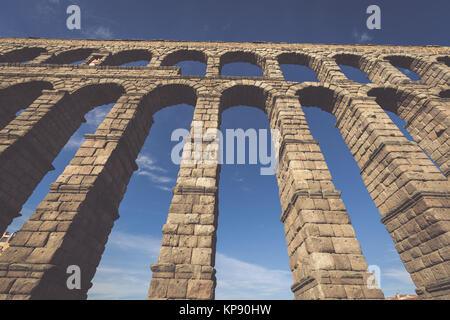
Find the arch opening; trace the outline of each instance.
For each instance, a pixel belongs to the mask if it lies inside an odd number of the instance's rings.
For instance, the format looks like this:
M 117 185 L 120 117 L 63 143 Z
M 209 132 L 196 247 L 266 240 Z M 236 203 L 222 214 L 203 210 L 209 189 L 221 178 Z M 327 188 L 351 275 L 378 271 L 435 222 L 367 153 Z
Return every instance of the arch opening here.
M 125 91 L 122 87 L 116 84 L 103 84 L 99 85 L 88 85 L 75 91 L 71 94 L 67 95 L 58 102 L 36 122 L 22 138 L 23 143 L 29 143 L 29 149 L 22 155 L 24 161 L 17 163 L 14 157 L 7 160 L 16 163 L 15 167 L 18 174 L 28 175 L 30 178 L 25 182 L 20 179 L 14 180 L 10 187 L 22 190 L 17 195 L 16 201 L 19 211 L 38 185 L 47 174 L 53 177 L 49 172 L 49 168 L 54 160 L 67 144 L 73 144 L 73 141 L 69 143 L 70 139 L 85 121 L 84 116 L 97 107 L 108 104 L 115 103 L 118 99 Z M 24 115 L 25 119 L 33 120 L 36 116 L 33 110 L 25 110 Z M 17 219 L 20 222 L 25 222 L 23 218 L 18 218 L 13 221 L 13 225 Z M 11 126 L 11 133 L 14 134 L 15 126 Z M 48 190 L 48 185 L 41 190 Z M 15 120 L 10 123 L 13 125 Z M 36 149 L 40 152 L 35 153 Z M 21 126 L 17 126 L 20 130 Z
M 136 49 L 134 50 L 128 50 L 122 51 L 112 55 L 105 59 L 102 65 L 111 66 L 147 66 L 150 62 L 152 58 L 152 54 L 148 50 L 140 49 Z
M 401 286 L 404 291 L 414 292 L 415 287 L 409 277 L 407 283 L 399 281 L 384 270 L 396 269 L 403 273 L 406 272 L 389 234 L 384 226 L 379 222 L 379 213 L 361 177 L 359 167 L 340 131 L 335 125 L 336 119 L 335 115 L 336 109 L 335 105 L 339 102 L 338 93 L 328 88 L 310 86 L 299 90 L 296 92 L 305 115 L 308 125 L 315 140 L 319 142 L 320 147 L 332 177 L 333 184 L 342 192 L 341 197 L 344 202 L 359 242 L 369 265 L 374 264 L 380 267 L 382 280 L 389 278 L 389 282 L 385 280 L 381 282 L 381 288 L 386 295 L 395 295 L 394 288 Z M 386 249 L 380 250 L 380 243 Z M 389 259 L 386 259 L 386 252 L 389 252 Z M 376 243 L 372 240 L 376 238 Z
M 305 100 L 302 105 L 308 125 L 315 140 L 319 142 L 320 148 L 332 177 L 336 189 L 341 191 L 341 198 L 344 203 L 358 241 L 369 266 L 377 265 L 382 273 L 376 276 L 381 278 L 380 284 L 385 296 L 394 296 L 399 291 L 407 293 L 414 293 L 415 286 L 410 279 L 396 250 L 392 240 L 384 225 L 380 223 L 378 210 L 369 194 L 360 174 L 360 170 L 339 129 L 334 126 L 336 119 L 334 115 L 326 111 L 329 107 L 324 108 L 323 101 Z M 397 274 L 405 274 L 405 277 L 399 278 Z M 396 273 L 391 272 L 396 269 Z
M 80 64 L 84 62 L 95 50 L 96 49 L 86 48 L 80 48 L 82 49 L 77 49 L 65 51 L 48 59 L 45 63 L 52 64 Z
M 386 59 L 385 60 L 389 61 L 391 64 L 406 76 L 412 81 L 419 81 L 421 80 L 421 76 L 417 73 L 416 72 L 414 65 L 415 63 L 415 59 L 411 57 L 405 56 L 389 56 L 384 58 Z
M 25 109 L 35 101 L 41 95 L 43 90 L 49 90 L 53 89 L 53 85 L 49 82 L 41 81 L 32 81 L 14 85 L 1 90 L 0 91 L 0 130 L 4 128 L 7 124 L 21 113 Z
M 286 81 L 305 82 L 318 82 L 317 75 L 315 71 L 310 68 L 310 58 L 306 55 L 294 53 L 283 53 L 278 56 L 277 60 L 283 73 L 283 75 Z
M 21 198 L 17 202 L 22 202 L 21 207 L 22 216 L 14 219 L 8 230 L 15 231 L 25 222 L 48 193 L 49 185 L 61 174 L 72 159 L 79 148 L 85 140 L 84 133 L 94 133 L 110 111 L 114 104 L 125 91 L 121 86 L 114 84 L 102 84 L 100 85 L 88 85 L 75 91 L 62 99 L 43 117 L 41 122 L 37 123 L 31 130 L 37 132 L 33 135 L 37 139 L 30 142 L 33 146 L 32 150 L 46 150 L 46 161 L 50 161 L 54 169 L 49 171 L 42 161 L 37 161 L 36 166 L 43 165 L 47 170 L 39 169 L 40 174 L 36 175 L 36 168 L 32 165 L 28 164 L 26 168 L 18 168 L 24 174 L 28 174 L 34 178 L 27 180 L 26 185 L 20 186 L 22 182 L 18 181 L 16 187 L 22 189 Z M 35 154 L 30 158 L 26 154 L 24 159 L 39 158 L 43 156 Z M 41 130 L 44 126 L 47 130 Z
M 216 265 L 218 282 L 215 296 L 220 299 L 232 298 L 245 299 L 253 298 L 268 299 L 292 299 L 292 294 L 289 289 L 292 283 L 292 277 L 286 253 L 286 242 L 282 223 L 274 223 L 278 218 L 272 212 L 281 212 L 281 207 L 275 175 L 262 175 L 260 170 L 263 166 L 253 154 L 257 151 L 260 156 L 261 147 L 272 152 L 269 122 L 266 112 L 269 94 L 257 86 L 237 85 L 223 91 L 220 106 L 220 129 L 224 138 L 224 163 L 221 167 L 221 177 L 219 183 L 219 221 Z M 238 128 L 246 134 L 242 145 L 238 148 L 238 139 L 234 134 Z M 240 281 L 251 281 L 253 289 L 246 290 L 240 285 Z M 273 278 L 277 284 L 266 282 L 267 277 Z M 265 147 L 261 134 L 267 134 Z M 234 201 L 222 201 L 231 197 Z M 236 218 L 240 221 L 239 225 L 235 225 Z M 274 258 L 268 261 L 267 254 Z M 261 246 L 266 249 L 261 253 Z M 228 286 L 222 285 L 228 282 Z M 240 157 L 244 162 L 240 162 Z
M 181 69 L 181 75 L 200 75 L 202 76 L 206 74 L 207 56 L 202 51 L 194 50 L 178 50 L 166 56 L 161 63 L 161 66 L 179 66 Z
M 363 71 L 361 67 L 362 65 L 361 61 L 362 57 L 356 55 L 350 54 L 339 54 L 334 56 L 335 61 L 339 66 L 341 70 L 348 79 L 358 83 L 366 84 L 367 83 L 371 83 L 366 72 Z
M 159 251 L 161 247 L 161 229 L 166 222 L 168 210 L 172 200 L 172 189 L 176 184 L 180 166 L 172 162 L 171 153 L 173 146 L 180 141 L 168 143 L 174 130 L 180 129 L 189 130 L 193 116 L 194 107 L 197 99 L 197 93 L 191 86 L 174 84 L 158 87 L 150 91 L 141 101 L 140 106 L 144 112 L 143 119 L 143 127 L 150 127 L 151 118 L 155 119 L 149 135 L 146 128 L 136 145 L 140 150 L 136 160 L 138 168 L 132 175 L 119 208 L 121 218 L 117 220 L 111 233 L 97 271 L 92 281 L 93 285 L 88 294 L 88 299 L 137 299 L 146 297 L 152 277 L 152 272 L 148 266 L 151 261 L 157 261 Z M 129 279 L 133 279 L 136 288 L 131 293 L 126 290 L 114 292 L 112 296 L 102 290 L 102 286 L 107 283 L 114 283 L 118 288 L 129 287 Z M 134 245 L 128 246 L 122 244 L 145 243 L 145 246 Z M 118 270 L 113 273 L 109 270 Z
M 19 63 L 23 63 L 28 62 L 34 59 L 40 55 L 45 52 L 47 52 L 47 50 L 43 48 L 36 47 L 34 48 L 24 48 L 11 51 L 6 53 L 2 55 L 0 55 L 0 62 Z
M 219 74 L 225 76 L 239 76 L 243 77 L 248 76 L 253 76 L 262 77 L 264 73 L 263 67 L 264 63 L 262 59 L 254 53 L 248 52 L 239 51 L 237 52 L 230 52 L 223 54 L 220 58 L 220 70 Z
M 226 131 L 240 129 L 249 134 L 245 141 L 245 149 L 237 149 L 237 138 L 233 144 L 233 163 L 225 163 L 221 168 L 219 186 L 219 218 L 217 236 L 216 274 L 217 280 L 216 299 L 292 299 L 293 295 L 289 288 L 292 284 L 292 274 L 289 267 L 289 257 L 286 252 L 286 240 L 283 228 L 283 224 L 279 222 L 279 214 L 281 208 L 276 177 L 272 175 L 260 175 L 260 169 L 262 165 L 258 162 L 252 164 L 250 144 L 258 143 L 258 153 L 261 141 L 260 130 L 265 130 L 268 134 L 267 141 L 271 141 L 268 117 L 263 110 L 264 105 L 261 101 L 265 98 L 260 91 L 260 98 L 253 98 L 254 102 L 237 98 L 230 98 L 239 92 L 232 90 L 227 93 L 230 97 L 224 99 L 234 101 L 222 112 L 220 129 L 224 136 L 224 145 L 229 147 L 232 138 L 228 139 Z M 245 164 L 239 164 L 238 152 L 245 151 Z M 255 141 L 250 134 L 253 130 L 257 136 Z M 225 147 L 224 160 L 229 156 Z M 271 150 L 268 145 L 266 150 Z
M 236 106 L 248 106 L 255 107 L 265 112 L 267 108 L 267 100 L 269 97 L 268 93 L 261 88 L 255 86 L 241 85 L 237 85 L 223 91 L 222 93 L 220 106 L 222 112 L 231 107 Z

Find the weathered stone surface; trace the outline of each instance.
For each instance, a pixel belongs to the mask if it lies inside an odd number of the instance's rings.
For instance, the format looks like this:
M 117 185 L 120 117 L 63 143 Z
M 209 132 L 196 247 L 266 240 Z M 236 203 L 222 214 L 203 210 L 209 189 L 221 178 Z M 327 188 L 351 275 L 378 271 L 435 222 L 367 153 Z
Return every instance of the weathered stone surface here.
M 86 140 L 68 166 L 52 185 L 48 194 L 0 258 L 0 299 L 85 299 L 112 226 L 119 216 L 118 209 L 131 176 L 137 168 L 136 159 L 152 124 L 153 113 L 165 106 L 182 103 L 195 105 L 192 128 L 200 124 L 205 129 L 219 129 L 222 112 L 229 107 L 241 104 L 256 106 L 266 112 L 272 128 L 280 131 L 279 169 L 276 173 L 289 258 L 294 280 L 292 290 L 296 299 L 383 299 L 381 290 L 367 288 L 367 266 L 339 192 L 333 185 L 332 178 L 317 141 L 313 139 L 301 105 L 315 105 L 336 116 L 336 125 L 360 169 L 362 178 L 422 298 L 449 299 L 450 265 L 449 175 L 450 163 L 449 70 L 444 58 L 450 55 L 449 47 L 415 47 L 250 43 L 61 40 L 39 39 L 0 39 L 0 186 L 0 235 L 18 214 L 22 206 L 46 173 L 53 169 L 51 163 L 84 120 L 84 115 L 95 107 L 115 101 L 114 106 L 94 134 L 86 135 Z M 162 228 L 163 236 L 157 264 L 152 265 L 153 276 L 148 295 L 149 299 L 213 299 L 216 284 L 214 267 L 218 210 L 218 186 L 220 167 L 216 162 L 217 144 L 207 150 L 208 161 L 190 161 L 203 153 L 192 140 L 185 144 L 180 169 L 166 223 Z M 263 77 L 222 77 L 219 72 L 225 63 L 246 60 L 250 57 L 263 70 Z M 319 82 L 295 83 L 285 81 L 279 65 L 286 63 L 306 65 L 315 71 Z M 201 52 L 207 66 L 205 77 L 180 75 L 175 63 L 192 58 L 190 51 Z M 63 285 L 68 264 L 78 264 L 83 271 L 82 291 L 68 291 Z M 365 72 L 372 84 L 361 84 L 348 80 L 339 68 L 340 64 L 354 66 Z M 393 111 L 402 118 L 415 142 L 408 141 L 383 110 Z M 421 75 L 421 82 L 413 82 L 394 67 L 404 66 Z M 149 60 L 147 67 L 122 67 L 123 62 Z M 71 65 L 84 53 L 82 65 Z M 89 65 L 94 57 L 99 59 L 97 65 Z M 43 48 L 39 50 L 21 50 L 26 47 Z M 438 169 L 423 151 L 438 165 Z

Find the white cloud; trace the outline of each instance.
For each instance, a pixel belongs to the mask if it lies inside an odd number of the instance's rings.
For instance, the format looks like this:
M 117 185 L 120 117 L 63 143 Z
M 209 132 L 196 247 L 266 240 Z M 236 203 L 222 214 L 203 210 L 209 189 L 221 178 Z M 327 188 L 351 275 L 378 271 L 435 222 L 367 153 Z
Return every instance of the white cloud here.
M 372 36 L 371 36 L 366 32 L 365 31 L 361 32 L 354 30 L 352 34 L 353 38 L 355 39 L 357 43 L 366 43 L 374 39 L 373 38 Z
M 136 161 L 138 165 L 140 170 L 146 170 L 150 171 L 152 170 L 154 171 L 167 172 L 167 170 L 158 166 L 155 165 L 156 160 L 149 155 L 140 154 L 137 159 Z
M 167 172 L 167 170 L 161 167 L 156 165 L 156 160 L 152 157 L 150 155 L 140 154 L 137 159 L 136 162 L 139 168 L 136 174 L 139 176 L 144 176 L 151 180 L 152 182 L 156 183 L 155 187 L 165 191 L 171 191 L 171 188 L 167 185 L 174 182 L 174 179 L 166 175 L 162 174 Z
M 105 108 L 102 106 L 103 107 L 95 108 L 86 114 L 86 121 L 87 125 L 92 126 L 98 127 L 103 121 L 110 110 L 110 108 Z
M 76 135 L 73 135 L 69 140 L 65 146 L 64 149 L 69 150 L 78 149 L 83 144 L 85 140 L 84 137 Z
M 225 255 L 217 252 L 216 258 L 217 280 L 216 299 L 292 299 L 293 296 L 290 290 L 292 283 L 292 273 L 288 270 L 271 269 L 255 264 L 248 263 Z
M 143 170 L 137 172 L 137 175 L 141 175 L 146 176 L 152 181 L 158 183 L 169 183 L 173 181 L 173 179 L 169 177 L 161 175 L 156 174 L 148 171 L 143 171 Z
M 382 271 L 382 276 L 401 282 L 405 284 L 411 284 L 411 278 L 409 274 L 405 269 L 397 268 L 390 268 L 383 272 Z
M 108 244 L 116 247 L 123 250 L 128 250 L 135 251 L 146 254 L 151 257 L 157 257 L 161 243 L 161 240 L 147 235 L 137 235 L 121 232 L 113 232 L 109 238 Z
M 112 38 L 114 34 L 113 33 L 110 29 L 109 27 L 103 26 L 95 26 L 97 27 L 92 27 L 85 30 L 82 27 L 82 32 L 86 37 L 96 39 L 108 39 Z

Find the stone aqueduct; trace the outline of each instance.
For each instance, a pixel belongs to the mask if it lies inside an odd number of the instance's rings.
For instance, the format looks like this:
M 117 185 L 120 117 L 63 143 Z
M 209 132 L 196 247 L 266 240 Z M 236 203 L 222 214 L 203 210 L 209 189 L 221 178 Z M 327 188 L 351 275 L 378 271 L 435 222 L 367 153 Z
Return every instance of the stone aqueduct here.
M 371 276 L 338 190 L 334 186 L 324 158 L 308 127 L 302 106 L 317 106 L 336 116 L 336 125 L 358 165 L 364 182 L 421 297 L 427 299 L 450 299 L 450 293 L 449 131 L 450 117 L 450 48 L 434 46 L 418 47 L 347 45 L 151 41 L 115 41 L 27 39 L 0 39 L 0 234 L 20 213 L 21 207 L 46 173 L 52 169 L 52 161 L 84 120 L 84 115 L 97 105 L 116 103 L 94 134 L 86 135 L 86 140 L 64 171 L 50 187 L 49 192 L 0 258 L 0 299 L 85 299 L 115 220 L 119 217 L 118 208 L 132 174 L 138 168 L 135 161 L 152 125 L 152 114 L 167 106 L 183 103 L 195 106 L 193 118 L 208 128 L 219 128 L 222 110 L 237 105 L 255 106 L 266 112 L 271 127 L 281 132 L 280 163 L 277 178 L 290 266 L 294 282 L 291 288 L 296 299 L 383 299 L 383 293 L 366 285 Z M 216 284 L 214 267 L 218 205 L 219 164 L 189 164 L 182 162 L 165 226 L 158 261 L 151 265 L 153 274 L 148 297 L 152 299 L 213 299 Z M 319 81 L 299 83 L 285 81 L 279 64 L 299 64 L 313 69 Z M 231 62 L 249 62 L 262 68 L 263 77 L 230 77 L 221 75 L 222 66 Z M 205 77 L 181 75 L 177 63 L 185 60 L 201 61 L 207 65 Z M 358 68 L 367 74 L 371 84 L 359 84 L 348 79 L 340 70 L 339 64 Z M 82 272 L 82 290 L 67 290 L 68 265 L 79 265 Z M 383 110 L 392 111 L 402 118 L 415 142 L 407 140 Z M 421 81 L 412 81 L 394 66 L 410 69 L 421 76 Z M 135 60 L 149 60 L 147 67 L 126 67 L 120 65 Z M 87 65 L 95 58 L 101 62 L 95 66 Z M 71 64 L 84 59 L 81 65 Z

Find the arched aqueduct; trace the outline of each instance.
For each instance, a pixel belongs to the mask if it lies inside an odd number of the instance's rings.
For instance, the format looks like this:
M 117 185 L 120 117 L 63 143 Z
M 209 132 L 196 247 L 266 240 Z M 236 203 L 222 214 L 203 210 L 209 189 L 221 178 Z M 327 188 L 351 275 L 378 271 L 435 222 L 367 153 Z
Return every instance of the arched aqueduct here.
M 135 161 L 152 125 L 152 114 L 167 106 L 183 103 L 194 106 L 194 120 L 201 121 L 206 128 L 219 128 L 223 109 L 236 105 L 247 105 L 262 109 L 268 116 L 271 128 L 281 130 L 280 164 L 277 177 L 290 265 L 293 275 L 292 290 L 296 299 L 383 299 L 383 292 L 367 287 L 367 279 L 371 276 L 338 190 L 336 190 L 318 144 L 311 134 L 301 106 L 317 106 L 336 116 L 336 125 L 361 170 L 361 175 L 404 264 L 416 285 L 418 294 L 425 299 L 450 299 L 450 202 L 449 198 L 450 48 L 434 46 L 418 47 L 351 45 L 145 41 L 51 40 L 43 39 L 0 39 L 0 234 L 19 214 L 22 206 L 46 173 L 52 169 L 52 162 L 92 108 L 109 103 L 116 103 L 95 133 L 86 136 L 86 140 L 64 171 L 51 186 L 49 192 L 0 258 L 0 299 L 85 299 L 115 220 L 119 217 L 118 208 L 132 174 L 138 168 Z M 151 265 L 153 276 L 149 291 L 149 299 L 213 299 L 215 287 L 215 256 L 219 164 L 181 164 L 165 226 L 158 261 Z M 319 82 L 298 83 L 285 81 L 279 64 L 298 64 L 314 69 Z M 262 68 L 263 77 L 230 77 L 221 75 L 221 66 L 233 62 L 249 62 Z M 205 77 L 181 75 L 177 63 L 185 60 L 201 61 L 207 65 Z M 79 265 L 82 272 L 82 290 L 69 290 L 66 285 L 68 265 Z M 339 64 L 358 68 L 367 74 L 371 84 L 360 84 L 347 79 L 340 69 Z M 392 111 L 402 118 L 415 142 L 406 139 L 384 111 Z M 412 81 L 394 66 L 410 69 L 421 76 L 421 81 Z M 125 67 L 120 65 L 137 60 L 148 60 L 146 67 Z M 94 58 L 100 64 L 89 66 Z

